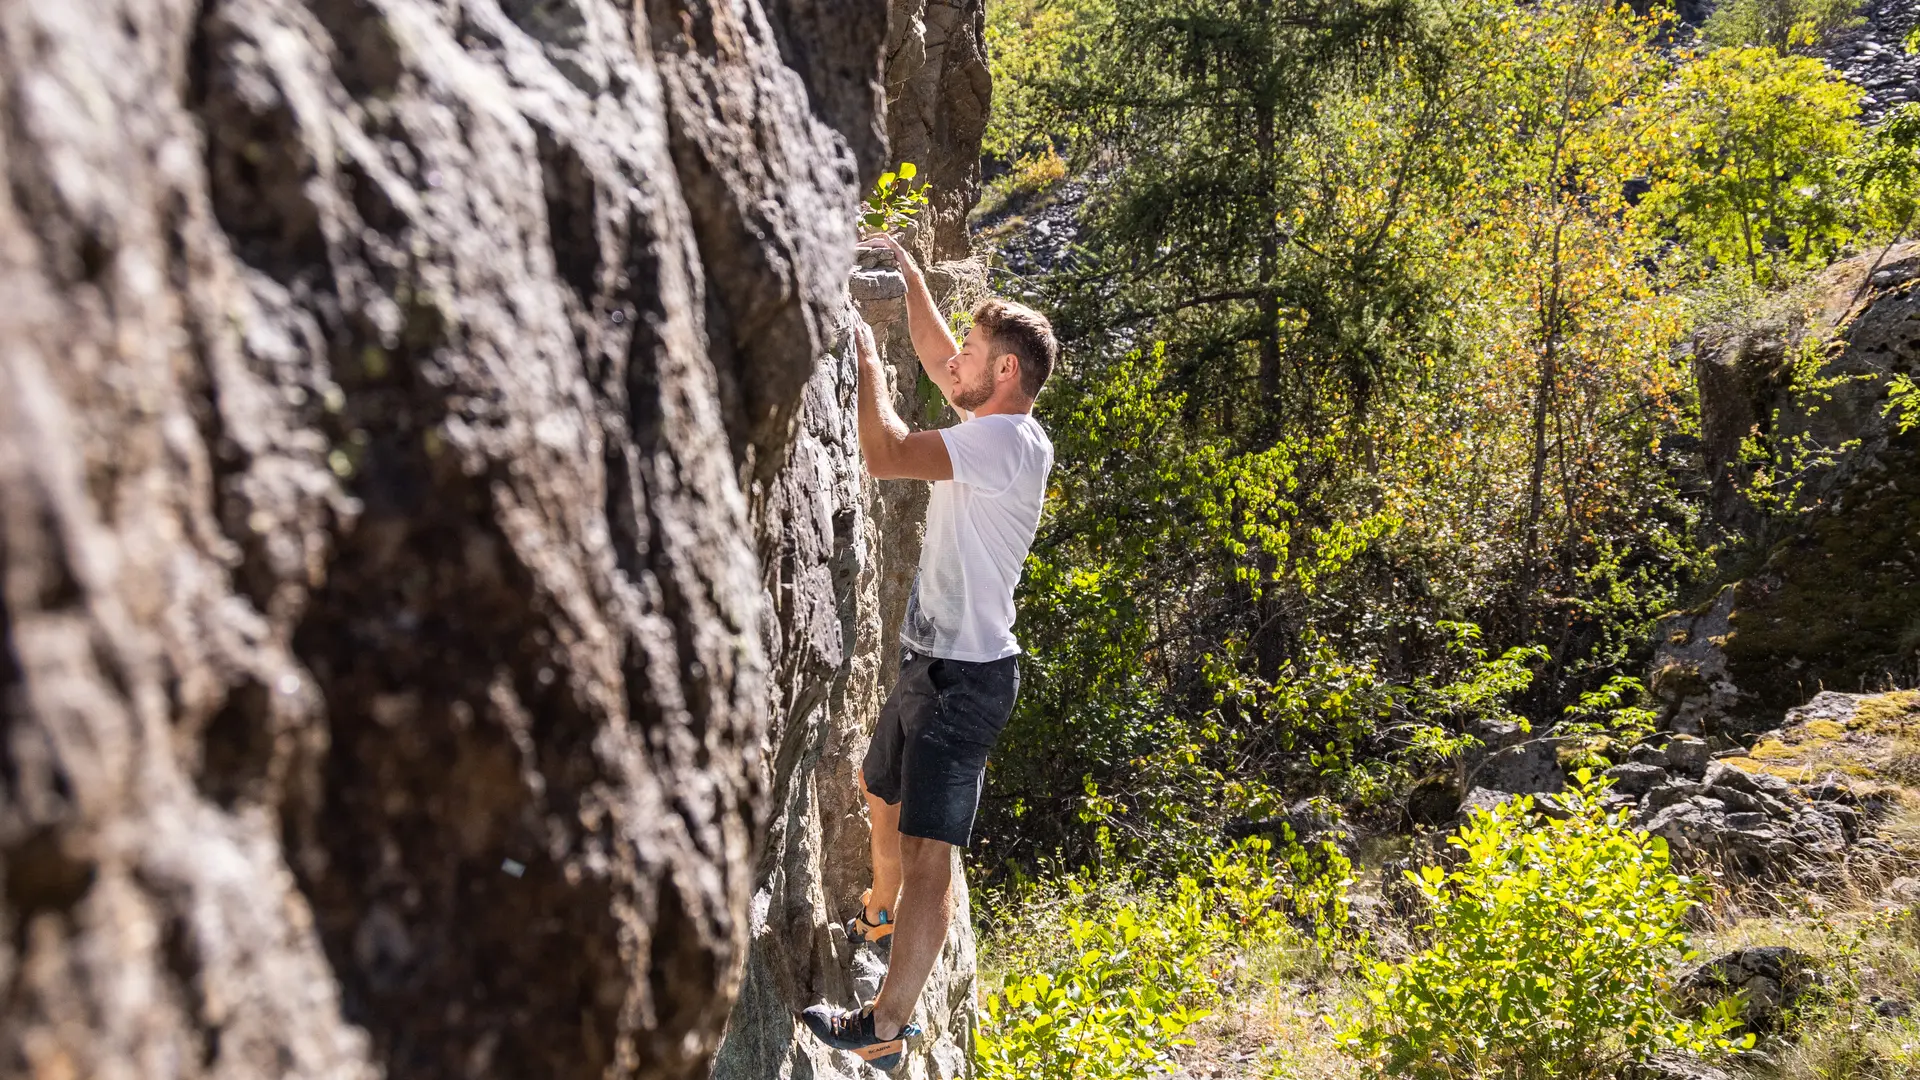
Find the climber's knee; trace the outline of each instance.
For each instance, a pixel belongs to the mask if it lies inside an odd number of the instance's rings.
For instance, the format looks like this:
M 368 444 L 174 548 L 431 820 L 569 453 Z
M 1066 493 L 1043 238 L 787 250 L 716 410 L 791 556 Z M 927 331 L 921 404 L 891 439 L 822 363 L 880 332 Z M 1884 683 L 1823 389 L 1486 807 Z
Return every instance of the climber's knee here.
M 934 883 L 950 876 L 953 846 L 945 841 L 903 834 L 901 838 L 901 861 L 906 872 L 917 880 Z

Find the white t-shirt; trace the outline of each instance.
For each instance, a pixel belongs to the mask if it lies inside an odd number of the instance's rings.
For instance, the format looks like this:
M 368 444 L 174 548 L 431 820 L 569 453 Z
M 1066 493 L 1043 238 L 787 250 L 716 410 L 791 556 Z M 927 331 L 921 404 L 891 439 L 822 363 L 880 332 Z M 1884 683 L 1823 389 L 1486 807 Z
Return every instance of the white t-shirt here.
M 986 662 L 1017 654 L 1021 650 L 1011 630 L 1015 619 L 1014 592 L 1036 531 L 1053 457 L 1052 444 L 1037 421 L 1028 414 L 995 414 L 971 419 L 941 430 L 953 467 L 953 480 L 934 482 L 919 568 L 902 626 L 901 641 L 910 651 L 965 662 Z

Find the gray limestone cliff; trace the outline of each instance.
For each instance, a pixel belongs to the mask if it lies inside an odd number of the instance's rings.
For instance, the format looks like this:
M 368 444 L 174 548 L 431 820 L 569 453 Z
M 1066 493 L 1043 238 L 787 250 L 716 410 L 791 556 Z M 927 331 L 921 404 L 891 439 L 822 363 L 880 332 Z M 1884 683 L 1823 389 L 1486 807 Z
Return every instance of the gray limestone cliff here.
M 864 867 L 851 770 L 888 666 L 884 614 L 912 544 L 913 503 L 861 481 L 852 445 L 847 287 L 856 199 L 886 161 L 887 50 L 961 56 L 967 31 L 912 46 L 900 20 L 881 0 L 0 0 L 0 574 L 0 1076 L 679 1079 L 708 1072 L 734 997 L 843 995 L 831 931 Z M 964 1027 L 970 961 L 959 932 L 939 1006 Z M 735 1019 L 733 1047 L 771 1033 Z M 936 131 L 932 143 L 963 159 L 972 149 Z M 927 1053 L 950 1072 L 959 1041 Z

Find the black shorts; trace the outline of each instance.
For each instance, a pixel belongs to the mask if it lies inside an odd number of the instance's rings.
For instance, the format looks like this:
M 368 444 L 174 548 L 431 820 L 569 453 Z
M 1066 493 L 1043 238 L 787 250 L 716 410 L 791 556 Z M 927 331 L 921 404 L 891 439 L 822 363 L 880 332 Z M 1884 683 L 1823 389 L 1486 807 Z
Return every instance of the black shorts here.
M 1016 656 L 978 663 L 931 657 L 904 650 L 899 677 L 883 708 L 862 768 L 868 791 L 887 803 L 901 805 L 899 828 L 903 834 L 967 847 L 977 811 L 988 755 L 1012 713 L 1020 678 Z

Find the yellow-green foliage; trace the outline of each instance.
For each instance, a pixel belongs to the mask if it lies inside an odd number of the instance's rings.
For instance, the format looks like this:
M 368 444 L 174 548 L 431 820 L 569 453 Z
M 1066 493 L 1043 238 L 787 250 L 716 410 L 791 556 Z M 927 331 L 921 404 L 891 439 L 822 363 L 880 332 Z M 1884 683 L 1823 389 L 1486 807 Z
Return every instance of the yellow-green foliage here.
M 874 190 L 863 203 L 862 223 L 869 231 L 890 232 L 908 225 L 928 203 L 931 184 L 923 182 L 916 188 L 909 183 L 917 176 L 917 166 L 911 162 L 902 162 L 896 170 L 884 173 L 879 177 Z
M 989 155 L 1015 159 L 1038 153 L 1037 144 L 1045 142 L 1053 155 L 1053 140 L 1071 141 L 1077 132 L 1075 122 L 1052 100 L 1070 67 L 1083 59 L 1099 24 L 1108 16 L 1103 0 L 991 0 L 986 6 L 985 36 L 993 90 L 993 104 L 981 148 Z
M 1012 183 L 1016 189 L 1026 191 L 1040 191 L 1065 178 L 1067 170 L 1066 161 L 1061 157 L 1051 139 L 1047 139 L 1042 148 L 1031 153 L 1022 154 L 1015 162 L 1012 172 Z
M 1113 1080 L 1142 1076 L 1171 1064 L 1174 1049 L 1189 1042 L 1183 1034 L 1218 1001 L 1234 955 L 1242 949 L 1269 947 L 1292 936 L 1280 904 L 1291 891 L 1272 863 L 1266 841 L 1255 840 L 1215 857 L 1204 880 L 1182 875 L 1165 891 L 1084 904 L 1082 914 L 1039 915 L 1037 927 L 1019 923 L 1042 909 L 1034 900 L 1007 913 L 1030 938 L 1015 947 L 1015 961 L 1026 969 L 1008 973 L 998 990 L 988 996 L 976 1040 L 976 1068 L 982 1080 Z M 1053 956 L 1030 936 L 1038 931 L 1064 934 L 1071 948 Z M 1068 888 L 1081 898 L 1089 892 L 1076 880 Z
M 1889 389 L 1886 413 L 1895 419 L 1899 432 L 1904 433 L 1920 425 L 1920 389 L 1911 377 L 1902 374 L 1895 377 Z
M 1663 152 L 1655 164 L 1658 181 L 1641 206 L 1641 212 L 1669 222 L 1702 254 L 1721 262 L 1744 266 L 1755 282 L 1770 282 L 1776 275 L 1776 265 L 1826 261 L 1850 236 L 1857 214 L 1843 173 L 1863 133 L 1855 121 L 1862 92 L 1816 59 L 1781 55 L 1769 48 L 1726 48 L 1680 66 L 1678 79 L 1657 111 L 1666 124 Z
M 1821 980 L 1789 1012 L 1786 1019 L 1789 1036 L 1768 1046 L 1769 1066 L 1743 1075 L 1778 1080 L 1903 1080 L 1920 1075 L 1920 1024 L 1915 1018 L 1884 1014 L 1875 1004 L 1891 999 L 1911 1002 L 1920 986 L 1920 920 L 1912 910 L 1880 910 L 1811 914 L 1803 910 L 1772 919 L 1743 921 L 1713 943 L 1713 951 L 1742 946 L 1784 944 L 1807 953 Z
M 1388 1076 L 1430 1080 L 1500 1077 L 1517 1080 L 1617 1077 L 1625 1064 L 1663 1049 L 1724 1050 L 1735 1021 L 1731 1002 L 1692 1022 L 1676 1018 L 1665 1003 L 1671 969 L 1686 953 L 1681 919 L 1697 903 L 1697 887 L 1672 871 L 1665 841 L 1626 826 L 1626 811 L 1608 815 L 1598 804 L 1604 789 L 1583 772 L 1563 801 L 1565 820 L 1536 818 L 1529 797 L 1475 815 L 1450 841 L 1464 856 L 1453 871 L 1428 866 L 1411 878 L 1430 908 L 1426 947 L 1404 961 L 1376 965 L 1365 994 L 1372 1008 L 1346 1031 L 1342 1043 Z
M 978 1075 L 989 1080 L 1063 1077 L 1108 1078 L 1134 1077 L 1168 1063 L 1185 1030 L 1208 1013 L 1197 1005 L 1214 997 L 1205 968 L 1206 925 L 1197 905 L 1185 893 L 1145 913 L 1131 905 L 1107 914 L 1106 921 L 1070 919 L 1069 932 L 1077 956 L 1063 968 L 1013 978 L 988 999 L 975 1044 Z

